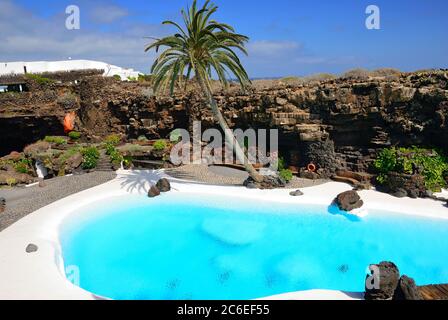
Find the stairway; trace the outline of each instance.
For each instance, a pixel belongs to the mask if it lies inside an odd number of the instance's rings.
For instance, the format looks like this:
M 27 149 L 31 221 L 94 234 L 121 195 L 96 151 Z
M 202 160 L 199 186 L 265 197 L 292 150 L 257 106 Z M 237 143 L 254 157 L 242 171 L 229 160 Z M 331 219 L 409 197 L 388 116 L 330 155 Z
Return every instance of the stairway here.
M 106 154 L 105 150 L 100 150 L 100 157 L 96 166 L 95 171 L 101 171 L 105 172 L 109 171 L 113 171 L 113 168 L 110 159 L 111 158 L 107 155 Z

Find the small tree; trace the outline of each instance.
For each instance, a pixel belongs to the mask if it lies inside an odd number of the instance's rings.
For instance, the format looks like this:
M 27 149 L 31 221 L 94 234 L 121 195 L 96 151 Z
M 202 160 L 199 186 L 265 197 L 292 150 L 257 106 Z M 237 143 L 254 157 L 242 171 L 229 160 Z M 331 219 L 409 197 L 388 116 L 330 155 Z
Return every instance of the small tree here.
M 198 1 L 194 0 L 191 8 L 181 11 L 184 23 L 184 28 L 172 21 L 166 21 L 162 22 L 177 27 L 178 33 L 157 40 L 146 47 L 145 52 L 154 49 L 158 52 L 161 46 L 166 48 L 155 61 L 151 69 L 153 75 L 154 87 L 155 92 L 168 86 L 173 96 L 176 83 L 184 80 L 185 84 L 193 75 L 200 87 L 203 95 L 207 100 L 215 119 L 223 130 L 227 143 L 233 146 L 238 160 L 244 164 L 246 170 L 255 181 L 260 182 L 264 179 L 252 166 L 221 113 L 212 94 L 211 81 L 211 72 L 215 72 L 220 82 L 227 87 L 228 83 L 227 75 L 233 74 L 243 89 L 251 82 L 234 49 L 238 49 L 247 55 L 244 45 L 248 41 L 248 37 L 236 33 L 232 27 L 226 24 L 211 20 L 211 16 L 217 11 L 218 7 L 207 1 L 201 9 L 196 6 Z

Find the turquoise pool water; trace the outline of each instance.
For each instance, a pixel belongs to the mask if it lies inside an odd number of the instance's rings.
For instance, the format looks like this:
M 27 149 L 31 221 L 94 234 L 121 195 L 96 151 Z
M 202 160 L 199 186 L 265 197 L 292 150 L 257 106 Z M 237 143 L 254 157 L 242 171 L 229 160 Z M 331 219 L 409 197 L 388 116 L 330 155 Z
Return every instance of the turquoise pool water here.
M 363 291 L 367 265 L 385 260 L 395 261 L 402 273 L 412 276 L 419 285 L 448 282 L 448 221 L 427 219 L 384 212 L 375 212 L 363 219 L 353 219 L 332 207 L 245 200 L 237 198 L 201 196 L 171 192 L 155 199 L 139 196 L 113 198 L 79 210 L 80 215 L 72 217 L 63 224 L 61 240 L 65 265 L 78 267 L 81 287 L 96 294 L 115 299 L 250 299 L 294 291 L 313 289 L 330 289 L 350 291 Z

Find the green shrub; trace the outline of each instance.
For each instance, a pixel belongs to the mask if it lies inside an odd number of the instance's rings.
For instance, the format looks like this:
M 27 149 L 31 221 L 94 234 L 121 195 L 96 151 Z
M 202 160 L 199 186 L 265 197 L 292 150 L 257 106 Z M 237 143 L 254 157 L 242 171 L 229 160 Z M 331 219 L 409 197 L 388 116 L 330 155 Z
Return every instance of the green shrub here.
M 69 139 L 76 140 L 80 139 L 81 135 L 81 133 L 76 131 L 72 131 L 67 135 L 71 138 Z
M 284 169 L 286 169 L 286 165 L 285 161 L 283 157 L 278 157 L 277 164 L 277 170 L 280 171 Z
M 110 144 L 114 146 L 119 145 L 121 141 L 121 137 L 119 135 L 115 134 L 112 134 L 106 137 L 104 142 L 107 144 Z
M 44 77 L 38 74 L 26 74 L 26 76 L 27 78 L 32 80 L 36 82 L 41 85 L 45 85 L 54 83 L 54 80 Z
M 109 143 L 105 143 L 106 155 L 109 155 L 115 150 L 115 146 L 113 144 Z
M 110 159 L 112 163 L 112 164 L 116 165 L 120 165 L 121 163 L 124 159 L 121 153 L 116 149 L 114 149 L 110 154 Z
M 116 165 L 120 165 L 123 160 L 124 159 L 122 154 L 114 145 L 110 143 L 106 143 L 105 147 L 106 149 L 106 154 L 109 156 L 112 163 L 112 164 Z
M 154 150 L 158 151 L 162 151 L 166 149 L 167 145 L 167 143 L 163 140 L 157 140 L 154 144 L 153 146 Z
M 387 180 L 387 173 L 394 171 L 397 165 L 397 153 L 395 148 L 389 148 L 387 149 L 383 149 L 380 153 L 377 158 L 374 162 L 374 167 L 378 173 L 377 180 L 380 184 L 384 184 Z
M 130 168 L 132 164 L 133 158 L 130 156 L 127 156 L 123 157 L 123 164 L 124 168 Z
M 284 180 L 287 182 L 291 181 L 293 177 L 293 174 L 291 170 L 287 169 L 283 169 L 279 171 L 279 176 Z
M 118 74 L 114 75 L 113 74 L 113 78 L 116 80 L 121 81 L 121 79 L 120 75 L 116 75 Z
M 67 140 L 65 138 L 56 136 L 46 136 L 44 139 L 44 141 L 50 143 L 54 143 L 58 145 L 66 144 L 67 142 Z
M 448 171 L 448 162 L 446 158 L 434 150 L 415 147 L 410 148 L 391 148 L 383 149 L 379 154 L 377 158 L 373 163 L 374 167 L 378 173 L 377 180 L 381 185 L 387 183 L 388 174 L 391 172 L 395 172 L 405 174 L 412 174 L 415 168 L 420 168 L 425 181 L 426 188 L 433 191 L 437 191 L 446 186 L 445 176 Z
M 31 161 L 27 159 L 20 159 L 20 160 L 14 163 L 14 169 L 19 173 L 23 173 L 25 174 L 29 172 L 31 164 Z
M 293 177 L 293 175 L 292 171 L 286 168 L 286 163 L 283 157 L 279 157 L 277 161 L 277 168 L 278 174 L 281 178 L 287 182 L 291 181 Z
M 96 167 L 100 156 L 100 154 L 97 148 L 92 146 L 93 147 L 88 147 L 83 149 L 82 151 L 83 159 L 82 168 L 85 169 L 92 169 Z

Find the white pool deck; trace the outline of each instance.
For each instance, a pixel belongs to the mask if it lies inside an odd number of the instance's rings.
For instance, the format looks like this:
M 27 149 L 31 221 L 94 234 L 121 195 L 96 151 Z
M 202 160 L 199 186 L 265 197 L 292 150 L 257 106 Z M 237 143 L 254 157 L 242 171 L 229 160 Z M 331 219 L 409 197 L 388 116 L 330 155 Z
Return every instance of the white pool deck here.
M 0 233 L 0 299 L 5 300 L 62 300 L 99 299 L 95 295 L 75 286 L 65 278 L 64 267 L 59 240 L 59 227 L 65 218 L 76 212 L 78 208 L 108 197 L 130 194 L 146 194 L 149 185 L 164 175 L 163 171 L 126 171 L 122 170 L 114 180 L 70 196 L 38 210 L 20 220 Z M 171 182 L 173 192 L 184 192 L 206 194 L 217 194 L 292 203 L 303 204 L 308 203 L 329 205 L 338 194 L 351 189 L 348 184 L 334 182 L 303 189 L 304 195 L 299 197 L 291 197 L 288 189 L 268 190 L 251 190 L 243 187 L 217 186 L 189 182 L 168 177 Z M 372 190 L 358 192 L 364 201 L 364 210 L 375 209 L 385 210 L 410 215 L 416 215 L 439 219 L 448 219 L 448 210 L 442 202 L 426 199 L 397 198 Z M 362 299 L 362 293 L 347 293 L 339 291 L 319 290 L 288 293 L 264 299 L 307 300 L 335 300 Z M 31 243 L 38 245 L 38 252 L 26 253 L 25 248 Z

